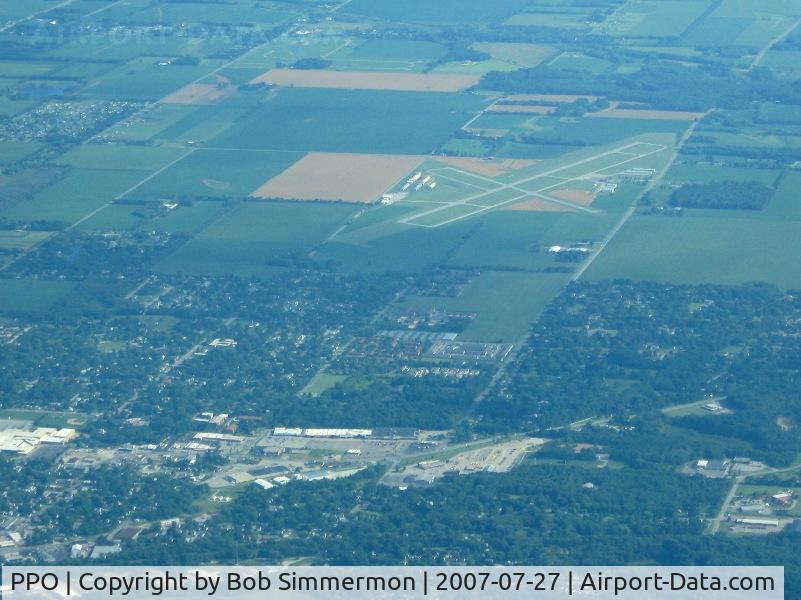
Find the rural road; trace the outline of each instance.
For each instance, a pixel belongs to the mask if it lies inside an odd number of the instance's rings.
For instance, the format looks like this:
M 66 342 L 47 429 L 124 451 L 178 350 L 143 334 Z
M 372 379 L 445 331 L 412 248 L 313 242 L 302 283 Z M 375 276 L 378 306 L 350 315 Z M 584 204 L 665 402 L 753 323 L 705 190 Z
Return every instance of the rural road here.
M 710 523 L 708 532 L 711 534 L 716 534 L 719 530 L 722 521 L 730 505 L 736 494 L 737 490 L 746 477 L 741 475 L 735 478 L 734 482 L 729 491 L 717 515 Z
M 788 28 L 771 41 L 756 55 L 749 68 L 751 70 L 760 65 L 762 61 L 770 50 L 776 45 L 792 34 L 795 29 L 801 25 L 801 17 Z

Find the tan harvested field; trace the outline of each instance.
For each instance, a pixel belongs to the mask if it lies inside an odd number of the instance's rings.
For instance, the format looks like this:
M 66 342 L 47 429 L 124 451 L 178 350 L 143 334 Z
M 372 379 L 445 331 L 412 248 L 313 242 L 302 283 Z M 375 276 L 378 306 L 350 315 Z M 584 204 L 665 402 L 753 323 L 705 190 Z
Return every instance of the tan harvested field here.
M 412 171 L 425 159 L 421 156 L 401 155 L 382 155 L 323 153 L 310 153 L 282 173 L 266 182 L 250 195 L 259 198 L 275 198 L 295 200 L 315 200 L 366 203 L 375 201 L 387 190 Z
M 509 205 L 504 206 L 501 210 L 527 212 L 575 212 L 574 210 L 566 206 L 538 198 L 531 198 Z
M 654 110 L 610 108 L 605 110 L 594 113 L 586 113 L 585 117 L 598 118 L 646 119 L 661 120 L 671 120 L 690 121 L 697 120 L 703 117 L 704 113 L 693 112 Z
M 565 188 L 563 188 L 550 193 L 550 195 L 556 198 L 584 206 L 592 204 L 596 197 L 596 195 L 585 190 Z
M 437 157 L 437 161 L 453 166 L 466 171 L 489 177 L 496 177 L 504 174 L 508 172 L 524 168 L 534 165 L 538 161 L 522 159 L 502 159 L 484 160 L 476 158 L 462 157 Z
M 217 76 L 218 84 L 202 84 L 198 83 L 190 84 L 167 96 L 160 101 L 169 104 L 194 105 L 214 105 L 234 94 L 236 89 L 227 78 L 221 76 Z
M 552 113 L 556 110 L 556 106 L 534 105 L 497 104 L 493 104 L 485 112 L 506 113 L 520 113 L 543 114 L 548 114 Z
M 282 86 L 290 86 L 321 88 L 366 89 L 404 91 L 454 92 L 471 87 L 480 81 L 481 76 L 472 74 L 447 74 L 344 71 L 283 69 L 272 69 L 254 79 L 251 83 L 267 83 Z

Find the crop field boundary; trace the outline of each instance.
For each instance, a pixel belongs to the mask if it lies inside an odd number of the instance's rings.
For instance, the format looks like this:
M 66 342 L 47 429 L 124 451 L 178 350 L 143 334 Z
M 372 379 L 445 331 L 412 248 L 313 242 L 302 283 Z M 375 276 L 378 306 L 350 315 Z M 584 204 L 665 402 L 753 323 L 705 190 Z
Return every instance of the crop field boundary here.
M 444 179 L 477 189 L 482 189 L 468 180 L 478 180 L 494 187 L 451 201 L 443 202 L 438 206 L 401 218 L 397 222 L 406 225 L 435 228 L 450 224 L 527 198 L 537 198 L 569 209 L 587 214 L 601 214 L 601 210 L 549 195 L 550 191 L 576 181 L 595 181 L 613 176 L 620 172 L 609 172 L 626 164 L 668 150 L 668 145 L 636 141 L 563 165 L 510 182 L 505 183 L 451 166 L 431 169 L 430 172 Z M 486 203 L 481 201 L 504 190 L 510 190 L 514 195 Z M 608 164 L 604 159 L 618 155 L 622 160 Z M 576 174 L 570 173 L 558 174 L 579 167 L 587 167 Z M 415 200 L 405 199 L 398 202 L 413 202 Z M 453 177 L 458 173 L 465 179 Z M 532 183 L 537 184 L 527 188 Z

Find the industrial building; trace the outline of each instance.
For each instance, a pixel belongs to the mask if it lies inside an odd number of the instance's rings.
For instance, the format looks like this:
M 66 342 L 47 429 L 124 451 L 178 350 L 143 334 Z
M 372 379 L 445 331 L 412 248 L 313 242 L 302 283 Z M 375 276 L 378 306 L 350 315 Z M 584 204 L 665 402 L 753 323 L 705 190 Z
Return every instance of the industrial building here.
M 19 429 L 10 429 L 0 430 L 0 452 L 12 452 L 17 454 L 26 455 L 31 453 L 42 444 L 65 444 L 78 436 L 75 429 L 65 428 L 37 428 L 31 431 Z

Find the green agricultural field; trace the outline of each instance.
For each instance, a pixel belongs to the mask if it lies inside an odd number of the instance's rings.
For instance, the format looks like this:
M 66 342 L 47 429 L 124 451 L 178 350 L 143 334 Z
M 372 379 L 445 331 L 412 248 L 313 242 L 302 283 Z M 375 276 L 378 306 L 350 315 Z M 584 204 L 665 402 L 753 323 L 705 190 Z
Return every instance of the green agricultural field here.
M 27 279 L 0 279 L 0 314 L 40 313 L 48 310 L 65 297 L 74 287 L 75 283 L 61 280 Z
M 224 203 L 215 201 L 195 201 L 190 204 L 184 204 L 168 212 L 163 216 L 157 217 L 148 221 L 143 225 L 146 229 L 165 232 L 173 234 L 190 234 L 198 231 L 220 215 L 225 207 Z
M 392 271 L 406 273 L 416 273 L 433 264 L 441 263 L 476 224 L 467 220 L 449 226 L 433 229 L 397 224 L 394 219 L 374 225 L 344 232 L 323 246 L 316 254 L 319 259 L 330 259 L 336 261 L 345 272 L 377 272 Z M 396 216 L 398 212 L 392 212 L 386 217 Z
M 359 15 L 397 22 L 456 23 L 497 23 L 518 11 L 528 4 L 528 0 L 494 0 L 490 2 L 483 0 L 462 0 L 457 11 L 452 6 L 446 3 L 431 2 L 427 0 L 354 0 L 343 8 L 342 13 Z
M 780 0 L 773 0 L 757 3 L 751 3 L 740 0 L 722 0 L 713 11 L 689 31 L 682 40 L 682 44 L 704 46 L 721 46 L 732 45 L 762 48 L 778 37 L 791 26 L 792 22 L 801 14 L 801 9 L 797 4 Z
M 506 342 L 517 343 L 522 339 L 547 305 L 561 290 L 567 282 L 569 275 L 558 273 L 541 273 L 498 271 L 485 270 L 465 287 L 460 296 L 456 298 L 409 296 L 403 300 L 401 308 L 421 310 L 433 309 L 474 312 L 478 315 L 458 338 L 462 341 Z
M 801 106 L 791 105 L 774 102 L 766 102 L 758 104 L 757 115 L 757 120 L 761 122 L 776 123 L 784 123 L 801 124 Z
M 442 150 L 446 155 L 476 157 L 484 157 L 488 156 L 492 153 L 494 146 L 491 142 L 485 140 L 473 139 L 464 139 L 456 138 L 449 141 L 442 146 Z
M 334 62 L 334 68 L 343 70 L 378 71 L 389 71 L 422 72 L 430 64 L 445 55 L 447 49 L 442 45 L 435 42 L 416 40 L 400 40 L 368 39 L 363 43 L 338 50 L 327 57 Z
M 549 62 L 548 67 L 552 69 L 576 71 L 581 71 L 597 75 L 607 70 L 613 64 L 606 60 L 574 52 L 564 52 Z
M 160 270 L 198 275 L 234 274 L 244 276 L 268 276 L 277 269 L 269 263 L 290 257 L 294 254 L 308 252 L 321 243 L 339 227 L 353 211 L 353 206 L 338 204 L 257 201 L 241 202 L 201 231 L 192 239 L 159 265 Z
M 542 241 L 546 232 L 565 214 L 509 211 L 500 210 L 487 213 L 473 230 L 470 235 L 449 258 L 448 264 L 455 266 L 468 267 L 537 269 L 553 265 L 553 260 L 544 253 Z
M 776 169 L 763 169 L 736 167 L 724 167 L 708 164 L 687 162 L 683 163 L 676 162 L 665 176 L 665 180 L 677 184 L 692 182 L 700 183 L 730 181 L 757 181 L 767 186 L 773 186 L 781 172 Z
M 51 3 L 46 0 L 31 0 L 24 3 L 4 3 L 0 8 L 0 21 L 17 19 L 28 15 L 32 13 L 44 10 L 51 7 Z
M 71 62 L 57 69 L 54 74 L 60 78 L 67 79 L 72 79 L 87 80 L 95 78 L 112 69 L 115 65 L 108 63 L 80 62 Z
M 44 147 L 44 144 L 39 142 L 29 142 L 9 140 L 5 140 L 0 143 L 0 165 L 5 165 L 12 164 L 34 154 L 39 150 Z
M 0 117 L 12 117 L 29 109 L 37 104 L 36 100 L 30 99 L 13 99 L 8 96 L 0 95 Z
M 441 58 L 446 52 L 446 48 L 442 45 L 435 42 L 412 40 L 370 39 L 352 49 L 350 55 L 355 58 L 376 59 L 433 60 Z
M 155 171 L 186 154 L 187 150 L 179 148 L 105 144 L 83 144 L 61 156 L 56 162 L 78 168 L 93 169 L 130 170 Z
M 530 68 L 538 65 L 553 52 L 553 47 L 526 43 L 479 42 L 472 45 L 473 48 L 479 51 L 488 53 L 494 59 L 508 63 L 518 68 Z
M 0 72 L 5 77 L 16 77 L 25 78 L 45 75 L 53 71 L 58 65 L 53 62 L 31 61 L 0 60 Z
M 601 28 L 604 33 L 615 36 L 638 37 L 675 37 L 680 35 L 698 18 L 707 10 L 711 0 L 660 0 L 660 2 L 650 2 L 643 0 L 630 0 L 606 19 Z
M 653 280 L 684 284 L 698 284 L 705 283 L 728 284 L 762 281 L 793 289 L 801 288 L 801 262 L 796 259 L 801 251 L 801 221 L 780 221 L 742 214 L 749 211 L 687 211 L 683 217 L 635 216 L 623 228 L 586 273 L 590 279 L 622 278 L 636 280 Z
M 162 140 L 192 144 L 209 141 L 228 130 L 237 120 L 246 114 L 246 108 L 238 106 L 233 106 L 229 103 L 221 106 L 207 106 L 197 107 L 190 113 L 170 125 L 152 137 L 156 140 Z
M 587 28 L 590 22 L 588 15 L 577 13 L 560 13 L 544 12 L 540 13 L 532 12 L 524 12 L 513 16 L 503 23 L 510 26 L 535 27 L 547 27 L 563 29 Z
M 142 222 L 143 218 L 133 213 L 142 212 L 142 207 L 134 204 L 120 203 L 115 203 L 106 207 L 78 225 L 77 228 L 82 231 L 115 231 L 132 229 Z
M 477 119 L 470 124 L 469 130 L 516 130 L 537 129 L 537 123 L 542 117 L 528 113 L 515 113 L 485 112 Z
M 281 150 L 416 154 L 432 152 L 487 103 L 486 99 L 468 94 L 291 88 L 283 88 L 275 98 L 252 111 L 224 133 L 210 142 L 216 147 Z
M 643 119 L 594 118 L 592 117 L 576 118 L 541 117 L 537 120 L 538 130 L 529 133 L 531 140 L 539 143 L 563 145 L 584 146 L 590 146 L 608 144 L 634 136 L 652 133 L 667 133 L 680 134 L 689 127 L 689 122 L 665 120 Z
M 134 171 L 74 169 L 63 179 L 47 188 L 29 200 L 25 200 L 3 211 L 0 216 L 11 219 L 26 220 L 48 220 L 72 223 L 84 217 L 104 204 L 111 201 L 128 190 L 143 179 L 143 173 Z
M 246 197 L 271 178 L 279 174 L 302 157 L 303 153 L 260 151 L 200 149 L 195 151 L 145 183 L 131 195 L 139 198 L 152 199 L 202 197 Z
M 500 158 L 508 158 L 531 159 L 539 160 L 553 158 L 573 150 L 574 146 L 551 144 L 535 144 L 512 142 L 505 142 L 496 155 Z
M 786 50 L 773 48 L 766 56 L 761 65 L 769 68 L 779 77 L 785 79 L 796 79 L 801 77 L 801 50 Z
M 106 138 L 129 142 L 144 142 L 159 135 L 164 130 L 185 118 L 198 108 L 184 105 L 156 104 L 138 113 L 134 116 L 110 128 L 105 134 Z
M 546 246 L 559 245 L 580 241 L 600 242 L 609 233 L 625 211 L 637 198 L 643 191 L 643 186 L 629 183 L 620 185 L 615 194 L 599 196 L 592 204 L 592 208 L 601 211 L 597 214 L 575 213 L 564 213 L 544 235 L 541 242 Z
M 52 235 L 52 232 L 44 231 L 14 230 L 4 230 L 0 229 L 0 249 L 9 250 L 25 250 L 43 241 Z
M 204 60 L 197 65 L 164 64 L 172 59 L 168 56 L 161 57 L 141 57 L 110 71 L 102 76 L 99 83 L 91 89 L 94 97 L 106 99 L 145 100 L 157 100 L 196 80 L 201 78 L 222 64 L 219 60 Z
M 734 133 L 724 132 L 704 132 L 700 141 L 694 136 L 690 141 L 690 147 L 698 145 L 703 148 L 722 148 L 766 150 L 777 149 L 792 149 L 801 148 L 801 135 L 783 135 L 773 132 L 764 132 L 756 130 L 746 131 Z M 789 128 L 785 124 L 783 128 Z
M 46 51 L 44 57 L 53 59 L 83 61 L 96 56 L 101 56 L 106 60 L 111 61 L 126 62 L 139 57 L 179 56 L 189 54 L 190 39 L 185 37 L 162 36 L 157 32 L 145 32 L 139 31 L 134 39 L 132 32 L 98 32 L 94 35 L 80 36 L 67 39 L 65 43 Z M 111 9 L 99 13 L 109 18 L 113 18 L 113 13 Z
M 474 74 L 483 75 L 492 71 L 509 71 L 514 70 L 515 66 L 508 62 L 495 59 L 480 61 L 447 62 L 437 66 L 432 72 L 435 73 L 461 74 Z
M 132 21 L 199 24 L 204 26 L 248 24 L 255 23 L 261 24 L 266 28 L 290 21 L 295 14 L 286 10 L 277 10 L 271 7 L 262 6 L 257 2 L 252 2 L 227 2 L 223 11 L 216 4 L 205 2 L 184 2 L 153 5 L 131 16 Z M 276 4 L 277 8 L 282 4 Z
M 801 194 L 798 193 L 801 188 L 801 172 L 797 171 L 787 171 L 783 175 L 779 182 L 777 190 L 767 207 L 761 213 L 764 218 L 782 221 L 790 221 L 801 222 Z

